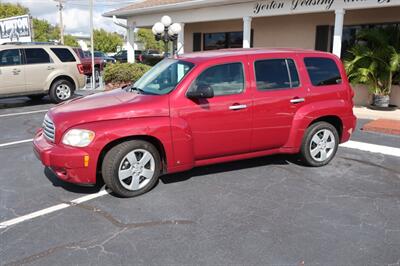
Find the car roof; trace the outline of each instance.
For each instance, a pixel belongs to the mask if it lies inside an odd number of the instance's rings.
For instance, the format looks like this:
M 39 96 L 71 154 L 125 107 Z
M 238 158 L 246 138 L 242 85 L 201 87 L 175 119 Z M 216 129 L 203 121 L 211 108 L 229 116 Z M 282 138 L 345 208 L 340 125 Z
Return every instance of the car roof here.
M 42 44 L 44 45 L 38 44 L 3 44 L 5 45 L 0 45 L 0 49 L 14 49 L 31 48 L 42 48 L 46 47 L 53 48 L 69 48 L 74 49 L 71 47 L 63 45 L 49 44 Z
M 277 53 L 282 54 L 282 53 L 293 54 L 306 53 L 323 54 L 325 55 L 329 53 L 325 52 L 318 51 L 305 49 L 291 48 L 235 48 L 233 49 L 224 49 L 208 51 L 190 53 L 181 55 L 177 58 L 184 60 L 192 61 L 193 62 L 197 62 L 209 60 L 217 58 L 232 57 L 247 55 L 275 54 Z

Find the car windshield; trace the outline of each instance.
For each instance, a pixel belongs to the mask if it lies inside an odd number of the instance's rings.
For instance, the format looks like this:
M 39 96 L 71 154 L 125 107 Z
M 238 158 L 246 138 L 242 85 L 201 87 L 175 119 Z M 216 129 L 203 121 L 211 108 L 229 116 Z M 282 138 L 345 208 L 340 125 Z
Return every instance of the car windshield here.
M 103 53 L 101 52 L 94 52 L 95 57 L 103 57 Z
M 194 64 L 186 61 L 171 59 L 164 59 L 156 65 L 151 69 L 136 82 L 133 86 L 133 88 L 139 90 L 143 93 L 158 95 L 162 95 L 170 93 L 172 91 L 194 66 Z

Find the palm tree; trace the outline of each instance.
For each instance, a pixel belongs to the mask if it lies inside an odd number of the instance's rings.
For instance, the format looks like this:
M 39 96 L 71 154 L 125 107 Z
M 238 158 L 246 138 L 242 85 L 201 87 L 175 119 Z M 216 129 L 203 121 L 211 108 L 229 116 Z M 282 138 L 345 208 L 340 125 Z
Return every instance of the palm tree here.
M 369 90 L 374 96 L 374 100 L 373 105 L 381 107 L 388 107 L 394 78 L 398 77 L 400 68 L 400 31 L 399 27 L 393 26 L 388 27 L 368 29 L 361 30 L 357 35 L 357 43 L 349 50 L 350 56 L 344 63 L 350 81 L 354 84 L 364 84 L 368 86 Z

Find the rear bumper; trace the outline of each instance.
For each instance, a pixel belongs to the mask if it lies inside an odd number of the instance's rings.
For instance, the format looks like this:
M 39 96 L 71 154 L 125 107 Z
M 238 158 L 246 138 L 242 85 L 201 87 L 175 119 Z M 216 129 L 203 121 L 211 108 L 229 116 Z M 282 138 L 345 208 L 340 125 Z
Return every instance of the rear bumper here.
M 352 134 L 355 130 L 357 118 L 353 115 L 352 115 L 342 118 L 343 125 L 343 129 L 340 143 L 342 143 L 347 142 L 350 138 Z
M 33 149 L 35 154 L 42 164 L 50 168 L 56 175 L 60 179 L 72 183 L 85 185 L 96 184 L 96 168 L 97 161 L 93 159 L 96 158 L 91 152 L 76 148 L 58 145 L 50 142 L 46 140 L 41 130 L 35 135 L 33 142 Z M 87 166 L 85 166 L 85 156 L 89 156 L 89 161 Z
M 75 89 L 81 89 L 85 87 L 86 83 L 86 76 L 83 74 L 82 74 L 78 76 L 77 81 L 77 88 Z

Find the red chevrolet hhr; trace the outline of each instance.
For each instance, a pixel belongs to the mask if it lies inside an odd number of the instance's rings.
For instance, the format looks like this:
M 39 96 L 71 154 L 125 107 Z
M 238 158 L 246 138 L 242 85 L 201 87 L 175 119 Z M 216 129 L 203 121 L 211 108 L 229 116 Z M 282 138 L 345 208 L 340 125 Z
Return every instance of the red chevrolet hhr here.
M 233 49 L 189 54 L 173 59 L 164 59 L 135 83 L 124 88 L 76 99 L 56 106 L 46 114 L 43 125 L 34 138 L 34 150 L 44 165 L 50 168 L 60 179 L 77 184 L 95 184 L 98 178 L 103 178 L 107 186 L 116 194 L 126 197 L 137 196 L 150 190 L 156 183 L 160 175 L 182 171 L 198 166 L 279 153 L 299 154 L 306 164 L 312 166 L 324 166 L 334 158 L 339 143 L 347 141 L 354 130 L 356 119 L 353 113 L 353 93 L 340 60 L 330 53 L 292 49 Z

